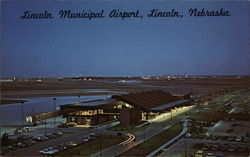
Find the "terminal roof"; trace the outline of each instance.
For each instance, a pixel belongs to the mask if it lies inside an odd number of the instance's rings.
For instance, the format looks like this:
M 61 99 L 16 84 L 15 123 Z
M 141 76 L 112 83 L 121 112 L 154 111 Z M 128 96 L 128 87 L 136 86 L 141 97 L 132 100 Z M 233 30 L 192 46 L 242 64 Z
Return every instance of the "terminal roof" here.
M 89 101 L 78 103 L 72 105 L 75 106 L 87 106 L 85 107 L 89 106 L 87 107 L 94 106 L 98 106 L 107 104 L 111 103 L 116 102 L 116 99 L 108 98 L 110 99 L 103 99 L 99 100 Z
M 152 91 L 146 91 L 138 93 L 129 94 L 117 95 L 113 95 L 112 98 L 114 98 L 118 100 L 123 101 L 134 106 L 137 106 L 141 108 L 142 109 L 149 111 L 152 109 L 156 108 L 157 109 L 166 109 L 167 107 L 168 106 L 175 105 L 186 102 L 186 99 L 185 101 L 180 97 L 174 96 L 168 93 L 161 90 L 154 90 Z

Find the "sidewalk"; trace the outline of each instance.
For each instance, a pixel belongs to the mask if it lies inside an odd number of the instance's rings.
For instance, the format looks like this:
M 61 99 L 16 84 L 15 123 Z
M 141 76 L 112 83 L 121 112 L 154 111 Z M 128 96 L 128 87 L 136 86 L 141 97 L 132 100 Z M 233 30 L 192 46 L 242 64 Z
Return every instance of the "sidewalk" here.
M 181 133 L 180 134 L 169 141 L 152 152 L 145 157 L 152 157 L 158 153 L 160 151 L 166 147 L 174 142 L 179 138 L 184 135 L 187 131 L 187 127 L 188 121 L 184 121 L 183 125 L 183 129 Z

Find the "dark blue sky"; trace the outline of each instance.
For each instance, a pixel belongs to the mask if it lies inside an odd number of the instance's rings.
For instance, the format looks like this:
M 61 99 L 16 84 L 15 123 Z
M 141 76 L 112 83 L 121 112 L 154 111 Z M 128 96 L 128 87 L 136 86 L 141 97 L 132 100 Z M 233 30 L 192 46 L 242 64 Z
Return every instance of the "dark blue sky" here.
M 21 77 L 25 76 L 32 77 L 47 77 L 53 74 L 60 77 L 65 76 L 71 76 L 74 74 L 85 76 L 125 76 L 148 75 L 183 74 L 187 72 L 188 74 L 229 75 L 249 74 L 249 2 L 203 2 L 195 1 L 191 2 L 141 1 L 134 2 L 130 1 L 117 2 L 113 1 L 98 1 L 94 2 L 84 1 L 68 2 L 64 1 L 44 2 L 35 2 L 29 1 L 25 2 L 5 1 L 2 4 L 2 38 L 1 42 L 2 46 L 1 54 L 2 68 L 2 77 Z M 95 11 L 104 10 L 106 18 L 102 19 L 94 19 L 90 21 L 86 19 L 60 19 L 58 13 L 62 9 L 70 9 L 74 11 L 90 10 Z M 223 8 L 230 11 L 231 16 L 227 17 L 190 17 L 188 13 L 189 8 L 216 10 Z M 118 9 L 122 11 L 132 11 L 138 9 L 145 18 L 139 19 L 130 18 L 125 20 L 108 18 L 108 13 L 114 9 Z M 147 18 L 146 16 L 151 9 L 170 10 L 173 8 L 183 14 L 184 18 Z M 42 12 L 45 10 L 52 12 L 55 18 L 51 20 L 45 19 L 20 19 L 20 17 L 26 9 L 35 12 Z

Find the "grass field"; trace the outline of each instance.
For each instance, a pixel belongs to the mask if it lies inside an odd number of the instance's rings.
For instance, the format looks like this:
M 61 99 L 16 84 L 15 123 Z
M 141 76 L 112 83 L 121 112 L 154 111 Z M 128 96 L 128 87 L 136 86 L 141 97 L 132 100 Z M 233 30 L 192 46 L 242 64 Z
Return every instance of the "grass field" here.
M 182 123 L 177 123 L 173 125 L 173 126 L 157 135 L 151 138 L 145 142 L 142 143 L 123 153 L 118 156 L 145 156 L 147 155 L 159 147 L 179 134 L 182 130 Z
M 208 110 L 203 110 L 190 116 L 190 120 L 191 119 L 198 121 L 216 122 L 220 120 L 222 120 L 227 117 L 227 114 L 225 112 L 213 109 L 206 109 Z

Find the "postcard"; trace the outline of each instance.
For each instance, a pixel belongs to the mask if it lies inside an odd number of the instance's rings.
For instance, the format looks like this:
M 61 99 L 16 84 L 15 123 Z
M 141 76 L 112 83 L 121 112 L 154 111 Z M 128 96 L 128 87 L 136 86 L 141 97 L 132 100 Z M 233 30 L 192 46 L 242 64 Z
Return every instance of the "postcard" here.
M 1 127 L 1 156 L 145 156 L 149 157 L 156 156 L 178 157 L 249 156 L 249 142 L 250 125 L 249 121 L 250 99 L 249 81 L 250 77 L 250 37 L 250 1 L 220 1 L 180 0 L 176 1 L 164 0 L 94 0 L 56 0 L 48 1 L 22 0 L 2 0 L 1 5 L 1 73 L 0 77 L 1 85 L 0 121 Z

